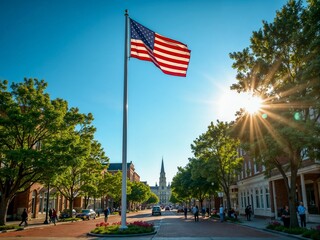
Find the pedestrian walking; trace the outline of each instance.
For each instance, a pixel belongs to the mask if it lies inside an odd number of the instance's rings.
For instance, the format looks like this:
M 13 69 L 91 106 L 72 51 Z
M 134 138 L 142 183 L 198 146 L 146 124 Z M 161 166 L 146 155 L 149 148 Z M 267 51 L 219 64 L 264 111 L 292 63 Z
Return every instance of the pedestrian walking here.
M 245 213 L 248 221 L 251 221 L 251 216 L 252 212 L 251 205 L 248 205 L 245 210 Z
M 201 214 L 202 212 L 202 218 L 205 218 L 205 215 L 206 211 L 205 207 L 202 207 Z
M 186 205 L 184 208 L 184 213 L 185 219 L 187 219 L 187 215 L 188 209 Z
M 220 221 L 221 222 L 225 221 L 224 220 L 224 208 L 222 204 L 221 204 L 219 209 Z
M 25 227 L 28 226 L 27 219 L 28 221 L 28 214 L 26 208 L 25 208 L 21 215 L 21 219 L 22 219 L 21 223 L 18 225 L 21 226 L 22 224 L 23 222 Z
M 301 227 L 306 227 L 306 209 L 303 204 L 303 202 L 300 202 L 300 206 L 299 204 L 297 211 L 298 209 L 299 218 L 300 216 Z
M 286 205 L 283 210 L 282 213 L 282 219 L 284 226 L 284 227 L 289 228 L 290 226 L 290 216 L 289 207 Z
M 49 213 L 49 221 L 51 224 L 52 214 L 52 208 L 50 208 Z
M 194 218 L 195 222 L 198 222 L 199 220 L 199 210 L 198 206 L 194 206 L 192 210 L 193 214 L 194 214 Z
M 105 223 L 107 223 L 109 214 L 110 214 L 110 211 L 108 207 L 104 210 L 104 219 Z
M 52 209 L 52 215 L 51 220 L 54 224 L 55 225 L 56 225 L 57 215 L 57 213 L 55 209 Z

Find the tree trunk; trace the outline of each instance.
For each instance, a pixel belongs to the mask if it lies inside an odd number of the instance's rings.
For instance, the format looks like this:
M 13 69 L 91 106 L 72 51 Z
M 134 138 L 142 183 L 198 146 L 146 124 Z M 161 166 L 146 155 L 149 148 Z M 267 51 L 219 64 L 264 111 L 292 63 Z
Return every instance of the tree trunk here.
M 294 166 L 291 167 L 291 185 L 290 190 L 288 195 L 289 197 L 289 202 L 290 220 L 290 227 L 299 227 L 299 224 L 296 212 L 296 187 L 297 177 L 298 167 L 294 165 Z
M 227 211 L 231 210 L 231 200 L 229 190 L 226 194 L 227 202 L 227 206 L 226 210 L 229 210 Z
M 68 198 L 69 202 L 69 206 L 70 216 L 73 217 L 72 213 L 73 207 L 73 203 L 74 199 L 72 196 L 69 200 Z
M 1 195 L 0 198 L 0 226 L 6 225 L 7 211 L 10 201 L 10 198 L 7 198 L 3 195 Z

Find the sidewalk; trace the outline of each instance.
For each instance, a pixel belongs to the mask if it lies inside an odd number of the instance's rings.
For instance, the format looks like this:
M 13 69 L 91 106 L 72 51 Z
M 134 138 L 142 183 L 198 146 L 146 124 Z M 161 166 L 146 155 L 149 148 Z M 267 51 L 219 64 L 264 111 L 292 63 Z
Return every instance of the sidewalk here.
M 272 220 L 269 218 L 255 218 L 253 217 L 251 221 L 247 221 L 245 217 L 240 215 L 239 220 L 242 222 L 239 224 L 254 228 L 261 229 L 266 229 L 266 227 Z M 44 226 L 48 225 L 52 225 L 54 223 L 44 224 L 45 218 L 45 216 L 39 218 L 30 220 L 28 222 L 28 228 L 33 227 Z M 307 228 L 315 228 L 315 227 L 320 225 L 320 223 L 312 223 L 308 222 L 307 224 Z M 7 221 L 7 225 L 19 225 L 21 221 Z M 66 223 L 68 222 L 56 222 L 56 224 L 61 224 Z M 100 219 L 98 218 L 103 218 L 103 215 L 102 214 L 101 216 L 96 218 Z
M 48 216 L 48 221 L 49 223 L 45 224 L 45 215 L 38 218 L 33 218 L 30 220 L 28 220 L 28 224 L 27 228 L 42 227 L 53 225 L 54 224 L 49 222 L 49 218 Z M 7 221 L 6 225 L 19 225 L 21 221 L 16 220 L 14 221 Z M 71 223 L 67 221 L 56 221 L 56 225 L 64 224 L 67 223 Z M 95 218 L 98 219 L 105 217 L 102 215 L 98 216 Z M 22 228 L 24 225 L 25 224 L 22 224 Z M 80 221 L 82 221 L 81 219 Z
M 251 221 L 247 221 L 245 217 L 244 216 L 240 216 L 239 219 L 241 222 L 240 224 L 255 228 L 260 229 L 266 229 L 266 227 L 271 221 L 275 221 L 268 218 L 255 218 L 253 217 Z M 308 229 L 313 228 L 320 225 L 320 223 L 313 223 L 307 222 L 307 224 L 306 224 Z M 282 221 L 278 221 L 281 222 L 282 224 Z

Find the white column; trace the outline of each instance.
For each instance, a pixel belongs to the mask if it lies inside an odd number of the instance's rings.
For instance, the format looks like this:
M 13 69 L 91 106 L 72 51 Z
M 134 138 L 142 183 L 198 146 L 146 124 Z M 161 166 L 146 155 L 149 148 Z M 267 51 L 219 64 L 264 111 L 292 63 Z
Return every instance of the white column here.
M 301 189 L 302 193 L 302 201 L 306 209 L 306 222 L 308 222 L 308 216 L 309 218 L 308 210 L 308 206 L 306 192 L 304 177 L 304 174 L 300 174 Z
M 278 216 L 277 215 L 277 206 L 276 197 L 275 186 L 274 181 L 272 181 L 272 186 L 273 196 L 273 200 L 274 210 L 275 218 L 276 220 Z

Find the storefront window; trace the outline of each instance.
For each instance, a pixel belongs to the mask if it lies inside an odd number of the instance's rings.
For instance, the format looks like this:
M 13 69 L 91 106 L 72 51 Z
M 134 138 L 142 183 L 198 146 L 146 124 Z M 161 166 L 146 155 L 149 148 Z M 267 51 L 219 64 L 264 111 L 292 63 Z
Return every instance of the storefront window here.
M 265 188 L 266 198 L 266 208 L 270 208 L 270 198 L 269 189 L 267 188 Z

